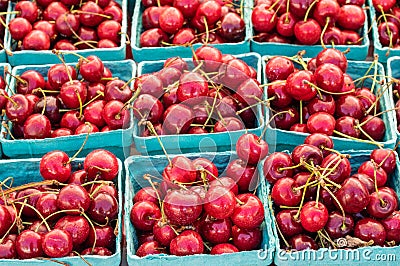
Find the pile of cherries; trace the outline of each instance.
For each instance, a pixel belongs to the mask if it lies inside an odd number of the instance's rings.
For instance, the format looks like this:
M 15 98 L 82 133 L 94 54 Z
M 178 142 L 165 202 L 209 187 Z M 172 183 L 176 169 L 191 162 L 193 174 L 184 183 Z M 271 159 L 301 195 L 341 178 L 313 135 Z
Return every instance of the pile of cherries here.
M 310 0 L 256 0 L 252 15 L 252 22 L 255 33 L 255 40 L 261 42 L 296 43 L 294 44 L 313 45 L 322 42 L 322 44 L 347 45 L 360 45 L 362 39 L 360 35 L 363 27 L 366 22 L 366 18 L 363 7 L 365 0 L 322 0 L 318 1 Z
M 39 139 L 86 133 L 103 132 L 122 128 L 128 125 L 129 115 L 128 106 L 133 94 L 128 83 L 112 76 L 112 73 L 97 56 L 89 56 L 85 58 L 81 58 L 76 68 L 70 65 L 68 66 L 63 63 L 53 65 L 49 68 L 46 78 L 36 70 L 27 70 L 19 76 L 15 76 L 16 82 L 15 94 L 9 96 L 1 82 L 0 99 L 0 109 L 4 109 L 8 119 L 13 124 L 11 132 L 12 138 Z M 78 70 L 81 76 L 76 75 Z
M 136 255 L 142 257 L 151 254 L 167 253 L 179 256 L 207 253 L 213 254 L 231 253 L 259 249 L 262 239 L 261 228 L 264 218 L 264 206 L 260 199 L 251 191 L 257 188 L 258 180 L 257 163 L 267 155 L 268 151 L 267 143 L 254 134 L 245 134 L 239 140 L 236 147 L 238 158 L 230 162 L 226 168 L 225 175 L 219 175 L 216 165 L 206 158 L 199 158 L 191 160 L 183 155 L 175 156 L 162 172 L 162 181 L 157 185 L 151 180 L 153 176 L 147 175 L 143 177 L 151 182 L 151 186 L 143 188 L 137 192 L 133 199 L 134 204 L 130 213 L 130 219 L 137 232 L 139 243 Z
M 72 158 L 61 151 L 52 151 L 42 157 L 40 164 L 40 173 L 45 180 L 40 182 L 25 184 L 17 187 L 3 188 L 0 200 L 0 259 L 24 259 L 50 257 L 54 258 L 83 255 L 90 255 L 111 256 L 115 250 L 116 238 L 115 232 L 116 228 L 118 211 L 118 193 L 113 181 L 118 173 L 118 162 L 115 155 L 105 150 L 94 150 L 84 159 L 83 166 L 71 167 Z M 4 180 L 4 184 L 9 182 Z
M 373 62 L 366 74 L 355 82 L 350 75 L 346 74 L 348 63 L 344 53 L 331 47 L 323 50 L 306 64 L 300 57 L 296 56 L 296 61 L 302 65 L 298 70 L 290 58 L 278 56 L 270 59 L 266 64 L 265 73 L 269 83 L 267 93 L 270 100 L 270 105 L 277 114 L 274 118 L 275 126 L 280 129 L 308 133 L 323 133 L 329 135 L 334 135 L 357 140 L 362 139 L 371 142 L 381 141 L 385 135 L 386 126 L 380 115 L 388 110 L 379 113 L 380 99 L 386 91 L 384 86 L 377 84 L 366 87 L 365 80 L 371 77 L 375 80 L 377 76 L 372 73 L 377 66 L 377 61 Z
M 256 79 L 257 71 L 243 61 L 228 54 L 223 54 L 216 48 L 209 46 L 202 46 L 196 50 L 193 56 L 193 63 L 195 67 L 190 70 L 187 62 L 178 57 L 167 59 L 162 69 L 154 73 L 144 74 L 137 78 L 134 84 L 135 91 L 140 90 L 140 94 L 133 104 L 134 115 L 139 121 L 139 125 L 143 125 L 140 136 L 178 134 L 201 134 L 211 132 L 235 131 L 247 128 L 254 128 L 256 123 L 256 106 L 262 102 L 263 96 L 263 90 Z M 149 121 L 155 127 L 149 127 Z
M 196 43 L 204 43 L 208 44 L 240 42 L 244 40 L 246 27 L 243 19 L 240 14 L 241 10 L 235 8 L 240 6 L 229 0 L 209 0 L 205 1 L 197 0 L 163 0 L 159 1 L 153 0 L 142 0 L 142 3 L 145 8 L 142 14 L 142 23 L 144 31 L 140 36 L 140 47 L 152 47 L 178 45 L 188 45 Z
M 380 42 L 382 46 L 384 46 L 396 49 L 399 48 L 400 20 L 400 8 L 395 0 L 372 0 L 373 7 L 376 12 L 375 22 L 377 23 L 377 28 Z
M 123 12 L 119 3 L 113 0 L 88 1 L 70 0 L 55 1 L 47 0 L 32 1 L 24 0 L 16 3 L 13 12 L 16 16 L 8 22 L 8 28 L 14 43 L 12 46 L 14 50 L 47 50 L 51 49 L 66 50 L 75 50 L 99 48 L 112 48 L 120 46 L 121 25 L 123 17 Z
M 317 249 L 321 247 L 341 248 L 361 246 L 369 245 L 392 246 L 400 243 L 400 213 L 398 209 L 398 197 L 395 191 L 387 186 L 390 178 L 396 167 L 396 156 L 394 150 L 382 149 L 373 150 L 370 155 L 370 160 L 360 163 L 357 169 L 351 166 L 348 155 L 342 154 L 334 150 L 332 141 L 327 135 L 316 133 L 307 137 L 304 143 L 294 148 L 291 154 L 280 152 L 273 153 L 266 159 L 263 167 L 265 176 L 272 186 L 270 195 L 275 207 L 275 218 L 282 245 L 291 250 Z M 342 246 L 343 242 L 337 242 L 341 238 L 345 238 L 349 245 Z M 355 156 L 354 160 L 361 160 Z

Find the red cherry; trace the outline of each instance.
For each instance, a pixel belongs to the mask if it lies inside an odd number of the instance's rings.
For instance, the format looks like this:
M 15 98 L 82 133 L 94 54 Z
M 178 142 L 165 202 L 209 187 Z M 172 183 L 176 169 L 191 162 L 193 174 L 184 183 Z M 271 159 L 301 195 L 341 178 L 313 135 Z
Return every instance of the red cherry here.
M 172 255 L 181 256 L 200 254 L 204 252 L 203 240 L 202 239 L 200 235 L 196 232 L 192 230 L 185 230 L 179 235 L 171 241 L 170 246 L 170 252 Z
M 161 218 L 161 212 L 158 206 L 152 202 L 146 201 L 139 201 L 141 202 L 136 202 L 133 206 L 131 210 L 130 217 L 130 219 L 135 228 L 142 230 L 147 231 L 152 229 L 157 220 Z
M 321 202 L 309 201 L 302 207 L 300 214 L 300 222 L 304 229 L 310 232 L 316 232 L 322 229 L 326 224 L 328 220 L 328 211 L 327 209 Z
M 364 185 L 358 178 L 350 177 L 343 182 L 340 189 L 335 193 L 336 198 L 346 213 L 357 213 L 361 211 L 368 205 L 369 199 L 369 194 L 367 189 Z
M 223 219 L 227 218 L 231 216 L 235 208 L 236 201 L 235 200 L 235 194 L 225 187 L 221 186 L 211 186 L 205 195 L 204 204 L 204 209 L 207 214 L 217 219 Z
M 373 244 L 376 245 L 383 245 L 385 241 L 386 237 L 386 232 L 384 227 L 379 221 L 369 218 L 364 218 L 356 223 L 354 230 L 354 236 L 364 241 L 368 241 L 373 240 Z
M 232 232 L 233 244 L 241 251 L 255 250 L 256 249 L 260 247 L 261 241 L 262 235 L 261 237 L 261 232 L 259 228 L 249 229 L 244 229 L 234 225 L 232 228 Z
M 334 117 L 330 114 L 323 112 L 317 112 L 319 113 L 315 113 L 310 116 L 307 122 L 307 128 L 310 133 L 322 133 L 330 136 L 332 135 L 335 128 L 335 126 L 336 122 Z
M 118 161 L 115 155 L 107 150 L 102 149 L 98 149 L 89 153 L 86 157 L 84 161 L 84 168 L 87 173 L 88 180 L 95 180 L 93 179 L 100 180 L 111 181 L 117 176 L 119 169 Z
M 277 180 L 272 188 L 271 195 L 271 197 L 275 204 L 279 205 L 290 206 L 296 206 L 300 203 L 302 194 L 301 190 L 294 190 L 295 186 L 295 180 L 291 178 L 288 177 L 284 177 Z
M 72 238 L 70 234 L 67 231 L 58 229 L 53 229 L 53 230 L 47 233 L 43 236 L 42 245 L 43 250 L 46 255 L 50 257 L 56 258 L 63 257 L 67 256 L 70 252 L 72 252 L 73 247 Z
M 260 139 L 257 135 L 248 133 L 241 136 L 238 140 L 236 145 L 236 149 L 238 157 L 244 161 L 250 164 L 255 165 L 260 161 L 265 158 L 268 153 L 268 144 L 264 140 Z
M 57 200 L 57 205 L 60 210 L 81 210 L 86 211 L 89 209 L 91 200 L 88 193 L 82 186 L 74 184 L 69 184 L 62 188 L 59 193 Z M 79 214 L 79 211 L 75 212 Z M 74 212 L 70 212 L 71 215 Z
M 65 152 L 59 151 L 52 151 L 43 156 L 40 162 L 40 173 L 44 179 L 49 180 L 56 180 L 63 183 L 67 181 L 71 174 L 71 165 L 69 162 L 69 156 Z
M 193 191 L 185 190 L 172 190 L 167 193 L 164 199 L 164 210 L 165 214 L 172 224 L 179 225 L 187 225 L 193 223 L 200 215 L 202 211 L 202 201 L 199 195 Z
M 315 88 L 310 85 L 310 83 L 314 83 L 315 78 L 311 71 L 302 70 L 293 73 L 288 76 L 286 83 L 286 89 L 289 95 L 295 99 L 298 100 L 302 100 L 306 101 L 310 100 L 315 97 L 315 96 L 317 92 Z
M 238 248 L 231 244 L 227 243 L 220 243 L 222 244 L 218 244 L 214 246 L 213 246 L 210 252 L 211 255 L 217 255 L 221 254 L 232 253 L 239 252 Z
M 19 258 L 22 259 L 29 259 L 33 258 L 42 257 L 44 254 L 42 247 L 42 237 L 40 234 L 30 230 L 25 230 L 19 234 L 17 238 L 15 243 L 17 253 Z
M 321 28 L 317 21 L 313 19 L 307 19 L 306 21 L 300 20 L 302 21 L 297 22 L 294 27 L 294 34 L 298 41 L 302 44 L 308 45 L 312 45 L 316 44 L 319 40 L 320 36 L 322 32 Z

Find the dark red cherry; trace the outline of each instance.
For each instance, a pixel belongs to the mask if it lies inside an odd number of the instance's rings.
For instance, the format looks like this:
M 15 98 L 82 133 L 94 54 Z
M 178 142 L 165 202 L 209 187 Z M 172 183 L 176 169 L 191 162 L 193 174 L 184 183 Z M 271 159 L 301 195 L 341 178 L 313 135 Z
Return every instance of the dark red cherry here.
M 29 259 L 33 258 L 42 257 L 44 254 L 42 247 L 42 237 L 40 234 L 30 230 L 26 230 L 22 232 L 21 232 L 19 236 L 17 238 L 15 244 L 16 242 L 16 250 L 19 258 L 24 259 Z
M 373 245 L 383 245 L 385 241 L 386 237 L 386 232 L 384 227 L 379 221 L 369 218 L 364 218 L 356 223 L 354 230 L 354 236 L 364 241 L 368 241 L 373 240 Z

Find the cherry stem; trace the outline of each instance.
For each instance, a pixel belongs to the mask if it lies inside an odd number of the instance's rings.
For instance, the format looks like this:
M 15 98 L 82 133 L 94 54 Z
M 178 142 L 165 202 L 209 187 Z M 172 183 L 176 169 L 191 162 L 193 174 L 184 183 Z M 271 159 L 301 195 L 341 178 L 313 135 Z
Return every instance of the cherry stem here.
M 206 16 L 203 16 L 203 20 L 205 28 L 206 36 L 205 44 L 207 45 L 209 40 L 209 34 L 207 21 Z
M 278 168 L 278 171 L 281 172 L 286 170 L 290 170 L 295 169 L 299 167 L 304 165 L 303 161 L 302 163 L 301 161 L 299 164 L 292 166 L 286 167 L 282 167 Z
M 288 111 L 282 111 L 277 113 L 272 116 L 271 117 L 267 124 L 265 126 L 261 134 L 258 139 L 258 141 L 262 141 L 261 140 L 264 136 L 267 130 L 268 126 L 275 118 L 276 116 L 281 115 L 287 113 L 292 117 L 294 117 L 294 113 L 290 110 L 286 110 Z
M 302 189 L 305 188 L 306 188 L 313 185 L 318 183 L 319 182 L 318 180 L 314 180 L 314 181 L 308 183 L 307 181 L 306 184 L 298 187 L 293 188 L 293 191 L 297 191 Z M 304 190 L 303 193 L 305 192 Z
M 330 189 L 325 185 L 321 186 L 329 193 L 332 198 L 337 204 L 337 205 L 341 211 L 343 218 L 343 226 L 345 223 L 345 219 L 346 215 L 344 210 L 342 206 L 337 198 L 331 190 L 330 192 Z
M 310 5 L 308 8 L 304 17 L 304 20 L 302 21 L 306 22 L 308 18 L 308 16 L 311 10 L 315 4 L 319 2 L 319 0 L 314 0 Z
M 44 181 L 29 183 L 19 186 L 8 189 L 2 192 L 4 194 L 2 195 L 7 195 L 16 191 L 24 190 L 25 189 L 34 187 L 50 185 L 52 186 L 56 185 L 54 186 L 64 185 L 56 180 L 44 180 Z
M 8 123 L 2 122 L 3 127 L 7 130 L 8 135 L 10 136 L 12 140 L 16 140 L 16 139 L 13 135 L 8 125 L 6 124 Z
M 377 194 L 377 196 L 379 199 L 382 207 L 385 207 L 386 205 L 385 201 L 381 198 L 379 192 L 377 182 L 377 169 L 375 161 L 372 159 L 371 158 L 372 165 L 373 163 L 374 171 L 374 187 Z
M 327 94 L 336 95 L 344 95 L 349 94 L 355 92 L 355 89 L 349 90 L 351 91 L 339 92 L 333 92 L 327 91 L 321 88 L 309 81 L 305 80 L 303 80 L 303 83 L 310 85 L 310 86 L 315 88 L 316 90 L 321 91 Z
M 86 265 L 91 266 L 93 265 L 89 263 L 81 254 L 76 251 L 72 251 L 73 253 L 80 257 L 80 258 Z
M 333 132 L 338 135 L 345 138 L 357 141 L 366 143 L 375 145 L 379 147 L 380 148 L 384 147 L 382 143 L 379 143 L 373 140 L 374 141 L 370 141 L 362 139 L 355 138 L 346 134 L 343 133 L 336 130 L 333 131 Z M 362 130 L 361 127 L 360 130 Z
M 79 154 L 83 149 L 87 142 L 90 134 L 93 129 L 93 127 L 89 122 L 85 122 L 86 125 L 90 127 L 90 129 L 87 133 L 85 139 L 83 143 L 77 152 L 70 158 L 66 164 L 70 164 Z
M 110 16 L 98 13 L 86 11 L 78 10 L 74 10 L 70 13 L 74 14 L 75 13 L 87 14 L 90 15 L 94 15 L 102 17 L 109 19 L 112 19 L 112 17 Z
M 299 102 L 299 108 L 300 120 L 300 124 L 303 124 L 303 102 L 301 99 Z
M 22 202 L 14 201 L 14 204 L 21 204 L 22 206 L 20 211 L 22 212 L 23 208 L 26 207 L 27 207 L 33 210 L 38 216 L 41 220 L 41 221 L 40 225 L 44 223 L 45 226 L 48 231 L 51 231 L 51 229 L 49 225 L 46 220 L 48 218 L 44 218 L 43 216 L 36 208 L 29 204 L 27 202 L 28 199 L 25 199 L 24 202 Z M 36 233 L 39 228 L 39 226 L 38 226 L 35 231 L 36 231 Z
M 150 121 L 147 121 L 147 126 L 150 132 L 156 136 L 157 140 L 159 143 L 168 161 L 169 166 L 172 166 L 172 162 L 162 142 L 153 125 Z
M 64 14 L 64 22 L 65 22 L 69 29 L 78 40 L 79 38 L 79 43 L 84 43 L 88 46 L 93 49 L 96 49 L 96 47 L 91 44 L 90 43 L 90 42 L 81 38 L 71 26 L 69 22 L 67 20 L 67 16 L 68 15 Z M 79 45 L 75 43 L 74 46 L 75 46 Z M 80 12 L 85 13 L 87 13 L 83 11 L 82 11 Z M 93 13 L 91 12 L 87 12 L 88 13 Z M 78 11 L 80 10 L 76 10 L 74 11 Z
M 58 50 L 54 49 L 53 48 L 53 53 L 58 54 L 62 54 L 60 55 L 66 54 L 70 54 L 75 56 L 79 58 L 80 59 L 84 60 L 84 61 L 88 62 L 91 60 L 89 60 L 83 56 L 75 52 L 71 51 L 64 51 L 62 52 Z
M 62 57 L 64 57 L 62 53 L 60 51 L 53 49 L 52 52 L 57 56 L 64 66 L 70 82 L 72 83 L 73 81 L 71 74 L 67 65 L 65 62 L 64 58 Z
M 322 31 L 320 38 L 321 46 L 324 48 L 322 49 L 326 49 L 325 43 L 323 41 L 323 36 L 324 36 L 328 26 L 330 22 L 330 17 L 327 17 L 326 20 L 326 22 Z
M 163 201 L 162 201 L 157 188 L 155 187 L 154 183 L 151 179 L 151 175 L 147 174 L 146 173 L 143 177 L 144 179 L 148 181 L 155 192 L 157 196 L 158 201 L 160 206 L 162 217 L 162 221 L 165 221 L 166 217 L 164 211 L 163 205 Z

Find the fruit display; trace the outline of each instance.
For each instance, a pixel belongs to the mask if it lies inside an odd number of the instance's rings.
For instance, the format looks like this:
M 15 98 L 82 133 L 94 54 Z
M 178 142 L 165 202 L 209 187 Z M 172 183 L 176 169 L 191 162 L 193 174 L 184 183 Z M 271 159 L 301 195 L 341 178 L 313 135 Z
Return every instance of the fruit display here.
M 93 151 L 84 158 L 76 159 L 58 150 L 50 152 L 40 159 L 29 159 L 14 161 L 3 161 L 0 175 L 2 179 L 2 192 L 0 203 L 1 231 L 0 258 L 13 263 L 15 259 L 23 260 L 27 259 L 62 261 L 74 263 L 98 263 L 99 258 L 108 258 L 118 264 L 121 260 L 120 255 L 121 226 L 119 222 L 122 218 L 121 193 L 121 181 L 120 164 L 115 156 L 107 151 L 99 149 Z M 30 179 L 26 181 L 26 175 L 30 175 Z
M 304 50 L 307 57 L 314 57 L 326 46 L 333 47 L 346 52 L 349 58 L 353 60 L 364 60 L 368 55 L 369 44 L 367 16 L 364 5 L 365 0 L 357 1 L 337 1 L 333 0 L 315 1 L 285 1 L 255 0 L 251 18 L 253 31 L 251 42 L 251 50 L 259 53 L 263 55 L 281 55 L 290 56 Z
M 131 157 L 125 162 L 129 176 L 127 203 L 125 207 L 129 214 L 126 220 L 127 236 L 128 241 L 133 238 L 139 242 L 134 251 L 128 248 L 128 255 L 135 258 L 164 253 L 177 256 L 184 256 L 198 254 L 218 255 L 224 253 L 236 253 L 242 251 L 256 251 L 262 242 L 266 243 L 267 239 L 263 239 L 262 231 L 266 231 L 270 224 L 265 223 L 265 203 L 262 197 L 263 184 L 259 184 L 257 164 L 268 154 L 268 144 L 255 135 L 250 133 L 242 136 L 237 145 L 237 153 L 227 152 L 214 155 L 197 153 L 184 155 L 144 157 Z M 253 260 L 258 257 L 253 253 L 249 253 L 249 260 Z M 137 164 L 142 164 L 143 168 L 136 168 Z M 157 257 L 162 261 L 164 257 Z
M 398 210 L 398 156 L 393 150 L 385 149 L 378 149 L 371 151 L 353 151 L 351 155 L 340 153 L 334 150 L 331 139 L 325 134 L 315 133 L 309 136 L 304 143 L 297 146 L 290 153 L 278 152 L 272 153 L 265 161 L 263 167 L 264 176 L 270 184 L 270 197 L 273 203 L 274 220 L 280 240 L 280 248 L 287 251 L 317 250 L 321 248 L 329 248 L 333 249 L 367 247 L 390 247 L 399 244 L 398 231 L 400 229 L 398 221 L 400 214 Z
M 292 58 L 278 56 L 269 58 L 265 65 L 264 71 L 265 77 L 268 82 L 267 93 L 274 115 L 275 128 L 285 131 L 308 133 L 323 133 L 334 137 L 335 141 L 343 143 L 341 149 L 348 149 L 344 143 L 354 143 L 360 147 L 379 147 L 383 146 L 394 147 L 396 138 L 393 129 L 390 125 L 394 118 L 393 104 L 389 98 L 389 87 L 385 80 L 383 67 L 376 61 L 364 63 L 348 61 L 343 53 L 333 48 L 328 48 L 321 51 L 315 58 L 309 59 L 307 63 L 299 55 Z M 303 139 L 308 135 L 302 134 Z
M 243 17 L 243 7 L 239 4 L 233 1 L 220 1 L 212 0 L 203 2 L 198 0 L 192 1 L 181 0 L 163 1 L 145 0 L 141 1 L 144 8 L 141 17 L 143 31 L 140 35 L 140 47 L 156 47 L 176 45 L 183 46 L 198 43 L 210 44 L 231 43 L 244 41 L 246 32 L 246 26 Z
M 53 49 L 64 50 L 74 50 L 102 48 L 114 48 L 120 46 L 123 15 L 121 4 L 113 0 L 108 0 L 96 2 L 90 1 L 85 2 L 81 1 L 34 1 L 24 0 L 17 2 L 13 8 L 14 17 L 9 20 L 7 25 L 11 38 L 11 47 L 13 51 L 24 50 L 49 50 Z
M 235 145 L 234 141 L 247 129 L 259 135 L 264 124 L 263 101 L 264 94 L 259 82 L 260 77 L 255 68 L 259 69 L 259 57 L 253 54 L 244 55 L 239 57 L 221 53 L 217 48 L 210 46 L 204 46 L 199 48 L 194 52 L 192 60 L 184 60 L 179 57 L 170 58 L 164 62 L 140 64 L 139 77 L 135 80 L 134 89 L 140 88 L 140 94 L 133 104 L 133 110 L 135 118 L 135 123 L 139 126 L 135 132 L 135 141 L 138 146 L 148 146 L 150 152 L 151 147 L 145 143 L 148 139 L 153 141 L 159 152 L 162 152 L 157 141 L 157 136 L 164 137 L 173 136 L 177 134 L 182 135 L 182 139 L 187 138 L 191 135 L 205 138 L 207 133 L 213 133 L 207 136 L 214 138 L 223 145 L 230 146 Z M 195 149 L 198 143 L 192 141 L 189 147 Z M 167 148 L 170 143 L 163 141 Z M 217 140 L 218 137 L 225 138 L 221 140 Z M 214 133 L 219 134 L 213 137 Z
M 399 109 L 400 105 L 400 94 L 399 90 L 400 86 L 399 82 L 400 74 L 398 70 L 400 65 L 400 59 L 398 56 L 394 56 L 389 59 L 387 63 L 388 69 L 388 83 L 391 84 L 391 92 L 393 99 L 393 100 L 395 107 L 395 124 L 397 128 L 396 132 L 398 136 L 400 131 L 399 125 L 400 121 L 400 113 Z
M 33 145 L 30 149 L 41 155 L 55 148 L 56 144 L 47 143 L 50 139 L 69 136 L 75 136 L 89 132 L 92 133 L 89 140 L 99 134 L 117 132 L 121 135 L 121 129 L 126 130 L 129 126 L 130 115 L 129 105 L 132 100 L 133 94 L 130 82 L 135 71 L 135 67 L 133 61 L 103 62 L 97 56 L 80 57 L 78 64 L 67 64 L 62 63 L 51 65 L 27 67 L 18 67 L 13 69 L 11 87 L 14 93 L 1 97 L 5 104 L 1 108 L 5 110 L 6 116 L 3 123 L 3 131 L 7 136 L 2 139 L 4 152 L 13 158 L 15 154 L 14 149 L 15 142 L 25 145 Z M 66 147 L 68 151 L 72 151 L 80 145 L 82 141 L 78 141 L 78 146 L 74 142 L 74 147 Z M 122 141 L 122 137 L 116 135 L 117 139 L 113 142 Z M 42 141 L 26 142 L 33 139 Z M 85 139 L 85 135 L 78 137 Z M 99 142 L 94 143 L 99 147 Z

